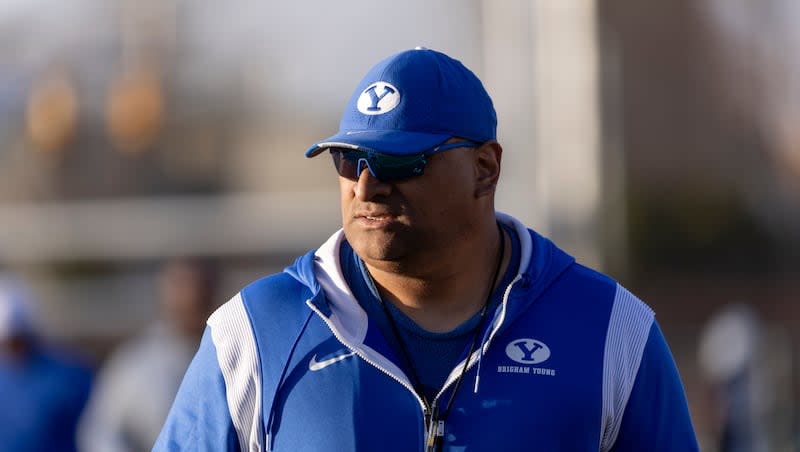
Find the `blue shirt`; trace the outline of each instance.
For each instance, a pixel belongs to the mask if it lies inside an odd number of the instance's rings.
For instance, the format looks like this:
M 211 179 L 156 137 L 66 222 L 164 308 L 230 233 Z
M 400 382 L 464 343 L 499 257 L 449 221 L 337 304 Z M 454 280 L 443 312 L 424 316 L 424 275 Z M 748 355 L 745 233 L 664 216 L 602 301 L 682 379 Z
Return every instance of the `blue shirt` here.
M 9 357 L 0 355 L 0 449 L 4 452 L 36 452 L 41 451 L 72 452 L 76 450 L 75 433 L 78 420 L 88 398 L 91 382 L 91 374 L 88 368 L 63 354 L 40 348 L 35 348 L 23 360 L 13 360 Z

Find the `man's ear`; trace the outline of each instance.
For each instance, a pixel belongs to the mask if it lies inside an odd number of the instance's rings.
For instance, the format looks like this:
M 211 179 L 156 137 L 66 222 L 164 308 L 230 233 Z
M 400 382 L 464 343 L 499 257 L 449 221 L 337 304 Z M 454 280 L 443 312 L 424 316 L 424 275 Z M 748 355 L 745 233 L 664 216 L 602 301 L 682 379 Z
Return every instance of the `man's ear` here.
M 500 175 L 502 154 L 503 151 L 501 145 L 493 140 L 485 143 L 475 150 L 475 157 L 476 190 L 475 195 L 479 197 L 494 193 Z

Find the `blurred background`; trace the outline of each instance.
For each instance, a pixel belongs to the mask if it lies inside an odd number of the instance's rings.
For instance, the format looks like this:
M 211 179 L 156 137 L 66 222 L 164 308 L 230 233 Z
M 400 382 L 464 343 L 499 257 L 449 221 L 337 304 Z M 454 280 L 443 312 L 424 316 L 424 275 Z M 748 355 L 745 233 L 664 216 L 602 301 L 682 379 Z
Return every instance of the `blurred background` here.
M 311 143 L 337 131 L 339 115 L 357 82 L 374 63 L 394 52 L 418 46 L 445 51 L 474 70 L 492 95 L 499 118 L 498 138 L 505 150 L 497 209 L 514 214 L 585 262 L 615 277 L 655 309 L 683 377 L 695 426 L 705 450 L 800 451 L 800 329 L 800 3 L 795 0 L 550 1 L 416 0 L 390 4 L 363 0 L 347 2 L 182 1 L 172 0 L 3 0 L 0 4 L 0 266 L 30 287 L 40 334 L 71 348 L 96 370 L 110 363 L 114 354 L 164 316 L 165 264 L 195 259 L 216 275 L 198 278 L 218 306 L 253 278 L 282 269 L 297 255 L 322 243 L 340 224 L 336 177 L 327 159 L 306 160 L 302 153 Z

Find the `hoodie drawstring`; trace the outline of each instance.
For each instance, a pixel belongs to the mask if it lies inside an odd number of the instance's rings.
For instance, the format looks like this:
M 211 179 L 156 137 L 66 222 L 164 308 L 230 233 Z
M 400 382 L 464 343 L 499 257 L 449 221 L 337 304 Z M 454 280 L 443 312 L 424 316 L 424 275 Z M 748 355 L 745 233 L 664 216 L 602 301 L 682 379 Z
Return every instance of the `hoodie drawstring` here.
M 482 360 L 482 357 L 485 352 L 485 346 L 489 331 L 487 331 L 482 340 L 477 359 L 477 366 L 474 387 L 473 393 L 477 395 L 479 388 L 480 376 Z
M 479 390 L 480 377 L 482 357 L 487 351 L 488 344 L 496 330 L 498 322 L 502 322 L 505 317 L 506 303 L 511 289 L 520 279 L 523 287 L 527 288 L 529 284 L 527 275 L 518 275 L 508 286 L 504 295 L 502 304 L 495 313 L 494 317 L 491 323 L 491 327 L 487 329 L 481 341 L 480 352 L 477 359 L 477 366 L 475 380 L 473 389 L 473 393 L 477 394 Z

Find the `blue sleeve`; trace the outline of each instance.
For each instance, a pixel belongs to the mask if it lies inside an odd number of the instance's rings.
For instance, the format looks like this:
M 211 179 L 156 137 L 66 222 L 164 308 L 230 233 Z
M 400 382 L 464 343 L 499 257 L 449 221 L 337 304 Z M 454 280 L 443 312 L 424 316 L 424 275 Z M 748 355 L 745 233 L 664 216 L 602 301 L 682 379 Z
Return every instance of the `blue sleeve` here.
M 47 450 L 58 451 L 77 451 L 76 433 L 78 422 L 88 400 L 91 391 L 93 377 L 92 372 L 74 357 L 63 357 L 67 360 L 60 364 L 63 368 L 60 373 L 54 373 L 52 378 L 59 378 L 58 385 L 66 389 L 62 401 L 63 405 L 59 407 L 59 411 L 62 415 L 60 419 L 52 425 L 52 430 L 47 434 L 50 445 L 64 445 L 62 449 L 57 446 L 52 446 Z
M 239 451 L 238 441 L 228 408 L 224 379 L 218 364 L 215 347 L 212 340 L 210 328 L 206 327 L 199 349 L 187 370 L 162 430 L 154 446 L 152 451 Z
M 692 424 L 684 391 L 677 368 L 667 344 L 658 324 L 654 321 L 651 328 L 634 385 L 624 413 L 619 433 L 612 452 L 632 452 L 645 450 L 655 452 L 690 452 L 699 450 Z

